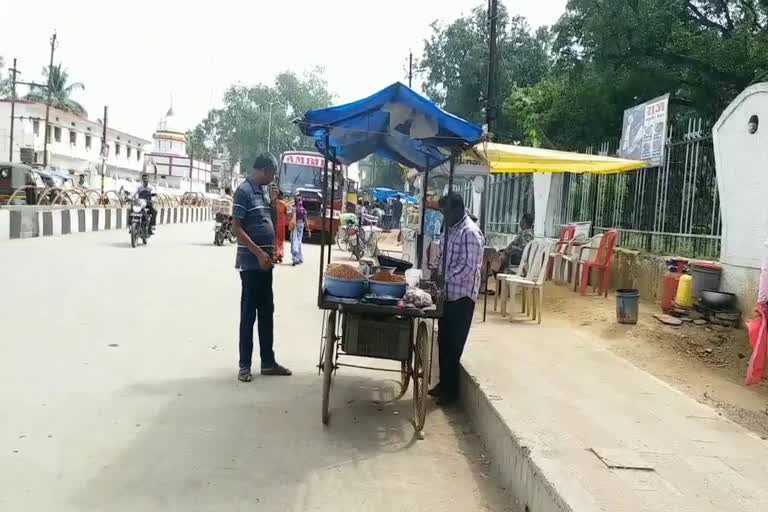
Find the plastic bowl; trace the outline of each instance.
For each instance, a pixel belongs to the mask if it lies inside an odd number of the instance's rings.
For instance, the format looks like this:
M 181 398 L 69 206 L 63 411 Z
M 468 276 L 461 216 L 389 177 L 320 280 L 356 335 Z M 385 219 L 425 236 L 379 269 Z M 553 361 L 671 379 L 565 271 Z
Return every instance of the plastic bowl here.
M 361 279 L 355 280 L 351 280 L 332 277 L 325 275 L 325 288 L 328 294 L 336 297 L 356 299 L 362 297 L 365 293 L 365 280 Z
M 379 281 L 369 280 L 370 293 L 377 296 L 386 296 L 398 298 L 404 297 L 406 292 L 406 283 L 396 283 Z

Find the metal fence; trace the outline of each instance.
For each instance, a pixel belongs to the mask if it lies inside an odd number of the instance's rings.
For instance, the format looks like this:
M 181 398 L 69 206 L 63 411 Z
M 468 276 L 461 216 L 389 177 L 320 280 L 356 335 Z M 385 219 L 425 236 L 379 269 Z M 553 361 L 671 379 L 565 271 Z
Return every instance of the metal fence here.
M 660 254 L 669 254 L 710 259 L 718 259 L 720 250 L 721 219 L 712 143 L 711 126 L 701 118 L 691 118 L 670 126 L 664 166 L 615 175 L 584 175 L 564 174 L 556 181 L 560 188 L 560 198 L 555 200 L 554 222 L 548 226 L 549 235 L 555 236 L 562 225 L 577 221 L 591 221 L 596 233 L 615 228 L 620 231 L 619 246 Z M 614 154 L 615 144 L 607 142 L 600 146 L 598 153 L 603 155 Z
M 534 208 L 532 175 L 499 174 L 490 176 L 488 180 L 488 197 L 486 230 L 490 232 L 503 233 L 517 233 L 519 219 L 525 212 L 533 212 Z

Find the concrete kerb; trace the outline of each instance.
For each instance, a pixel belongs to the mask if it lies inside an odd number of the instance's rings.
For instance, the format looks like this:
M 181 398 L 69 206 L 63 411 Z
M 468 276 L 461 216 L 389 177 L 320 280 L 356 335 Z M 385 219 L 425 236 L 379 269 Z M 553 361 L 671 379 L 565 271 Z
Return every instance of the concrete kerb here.
M 52 237 L 77 233 L 93 232 L 117 229 L 124 229 L 127 225 L 128 209 L 123 207 L 84 207 L 40 206 L 13 206 L 0 208 L 0 241 L 23 238 Z M 158 208 L 158 224 L 202 222 L 210 218 L 208 207 L 174 207 L 174 208 Z
M 474 426 L 491 458 L 492 464 L 500 479 L 502 484 L 516 501 L 516 511 L 523 512 L 531 511 L 542 512 L 571 512 L 575 510 L 564 500 L 533 458 L 529 449 L 504 420 L 501 414 L 494 404 L 494 396 L 472 373 L 472 368 L 462 364 L 461 385 L 461 401 Z

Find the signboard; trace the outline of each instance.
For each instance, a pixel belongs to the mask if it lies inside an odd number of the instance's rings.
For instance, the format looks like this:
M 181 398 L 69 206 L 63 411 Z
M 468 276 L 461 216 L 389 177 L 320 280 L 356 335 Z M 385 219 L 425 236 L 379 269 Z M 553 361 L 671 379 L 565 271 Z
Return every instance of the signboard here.
M 619 156 L 628 159 L 646 161 L 650 167 L 662 166 L 664 162 L 668 115 L 669 94 L 667 94 L 631 108 L 624 111 L 622 135 L 619 151 Z
M 317 156 L 297 154 L 286 154 L 283 159 L 283 163 L 290 164 L 307 166 L 312 167 L 316 167 L 323 168 L 325 160 L 322 156 Z

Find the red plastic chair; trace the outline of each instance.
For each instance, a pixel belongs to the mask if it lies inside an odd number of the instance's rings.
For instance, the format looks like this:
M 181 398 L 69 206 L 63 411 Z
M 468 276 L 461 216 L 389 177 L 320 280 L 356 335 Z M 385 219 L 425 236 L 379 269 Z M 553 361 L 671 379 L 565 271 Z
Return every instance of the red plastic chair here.
M 557 256 L 563 254 L 566 250 L 571 240 L 574 238 L 575 234 L 576 226 L 572 224 L 561 229 L 558 242 L 555 243 L 552 247 L 546 275 L 548 279 L 552 279 L 554 270 L 554 264 Z
M 599 280 L 599 293 L 607 297 L 608 290 L 610 283 L 610 267 L 614 248 L 618 234 L 617 230 L 614 229 L 607 232 L 601 240 L 595 257 L 590 261 L 582 261 L 581 280 L 580 294 L 585 296 L 589 281 L 590 271 L 593 269 L 600 273 Z

